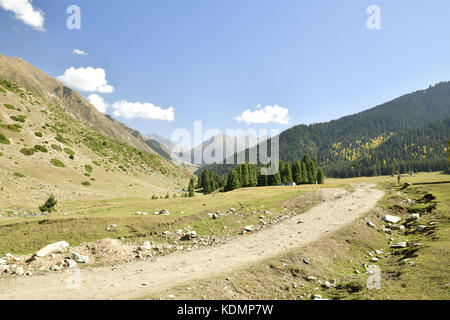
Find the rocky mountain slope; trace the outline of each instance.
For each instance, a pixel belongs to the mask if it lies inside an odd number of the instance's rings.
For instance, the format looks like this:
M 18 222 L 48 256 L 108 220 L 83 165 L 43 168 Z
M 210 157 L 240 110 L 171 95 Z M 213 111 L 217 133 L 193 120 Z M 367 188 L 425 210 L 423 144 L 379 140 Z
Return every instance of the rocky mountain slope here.
M 76 200 L 121 197 L 129 196 L 134 197 L 141 196 L 150 197 L 154 194 L 164 195 L 168 192 L 173 193 L 186 186 L 190 173 L 158 155 L 144 143 L 140 134 L 117 121 L 100 113 L 77 92 L 68 88 L 22 60 L 0 56 L 0 208 L 33 208 L 52 193 L 56 194 L 58 199 L 72 199 Z

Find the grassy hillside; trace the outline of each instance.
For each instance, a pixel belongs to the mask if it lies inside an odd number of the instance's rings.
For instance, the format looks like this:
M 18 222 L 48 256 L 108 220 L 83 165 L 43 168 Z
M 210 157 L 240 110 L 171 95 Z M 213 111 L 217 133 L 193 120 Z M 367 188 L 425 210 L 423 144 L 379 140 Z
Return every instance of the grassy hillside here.
M 73 104 L 64 104 L 65 100 L 56 100 L 29 90 L 9 80 L 0 77 L 0 165 L 2 180 L 0 187 L 0 209 L 14 209 L 20 212 L 26 209 L 36 209 L 51 193 L 55 193 L 59 199 L 109 198 L 123 196 L 151 195 L 156 192 L 162 193 L 179 189 L 187 184 L 190 174 L 167 160 L 155 154 L 121 142 L 108 135 L 93 129 L 84 118 L 80 119 L 73 111 Z M 79 94 L 69 89 L 59 94 L 75 97 Z M 115 127 L 111 125 L 112 131 L 117 132 Z M 107 123 L 114 123 L 106 118 Z M 105 131 L 109 130 L 105 123 Z

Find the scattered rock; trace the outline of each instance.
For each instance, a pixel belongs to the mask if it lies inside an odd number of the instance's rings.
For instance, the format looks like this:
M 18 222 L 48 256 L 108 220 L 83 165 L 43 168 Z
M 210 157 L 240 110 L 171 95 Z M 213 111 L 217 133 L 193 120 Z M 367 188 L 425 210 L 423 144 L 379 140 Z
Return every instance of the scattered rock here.
M 308 281 L 316 281 L 317 279 L 317 277 L 313 276 L 309 276 L 305 279 Z
M 374 257 L 373 256 L 370 260 L 370 262 L 374 263 L 377 262 L 378 262 L 378 258 Z
M 419 220 L 420 218 L 420 214 L 416 213 L 412 214 L 408 217 L 408 220 Z
M 164 209 L 158 213 L 160 214 L 158 215 L 170 215 L 170 212 L 168 210 Z
M 424 232 L 426 230 L 426 226 L 422 225 L 418 225 L 416 228 L 417 231 L 420 232 Z
M 69 247 L 69 243 L 65 241 L 61 241 L 51 244 L 50 244 L 39 250 L 35 255 L 38 257 L 44 257 L 54 252 L 61 251 Z
M 15 268 L 14 273 L 15 274 L 20 276 L 24 274 L 25 272 L 23 267 L 19 266 Z
M 382 219 L 383 221 L 395 224 L 399 222 L 400 220 L 401 222 L 401 218 L 396 216 L 389 215 L 385 215 Z
M 70 269 L 77 267 L 77 264 L 75 260 L 68 258 L 70 259 L 65 259 L 65 264 L 63 265 Z
M 308 258 L 304 258 L 306 259 L 303 259 L 303 261 L 305 264 L 309 264 L 310 262 Z
M 74 260 L 75 262 L 80 263 L 88 263 L 89 261 L 89 256 L 83 255 L 81 255 L 75 252 L 72 252 L 69 256 L 69 258 Z
M 246 226 L 244 229 L 245 232 L 253 232 L 254 230 L 254 226 Z
M 395 244 L 394 244 L 389 247 L 393 248 L 406 248 L 407 246 L 407 242 L 400 242 Z
M 368 220 L 367 225 L 372 228 L 376 228 L 376 225 L 373 223 L 369 221 Z

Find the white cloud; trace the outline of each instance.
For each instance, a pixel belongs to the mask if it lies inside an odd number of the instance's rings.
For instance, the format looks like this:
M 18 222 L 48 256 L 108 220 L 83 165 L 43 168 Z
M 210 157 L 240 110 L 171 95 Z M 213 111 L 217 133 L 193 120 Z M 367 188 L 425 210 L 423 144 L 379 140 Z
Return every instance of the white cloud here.
M 72 53 L 72 54 L 77 55 L 87 56 L 88 54 L 82 50 L 76 49 L 74 49 Z
M 106 103 L 102 97 L 96 94 L 92 94 L 88 96 L 88 98 L 89 102 L 99 111 L 103 113 L 105 113 L 109 105 Z
M 46 31 L 44 27 L 44 13 L 39 9 L 34 9 L 31 3 L 33 0 L 0 0 L 0 5 L 4 10 L 13 12 L 15 14 L 15 18 L 22 21 L 26 24 L 30 26 L 34 29 L 41 31 Z
M 65 70 L 65 74 L 56 78 L 72 88 L 87 92 L 110 93 L 114 92 L 114 87 L 108 84 L 106 78 L 106 73 L 104 69 L 100 68 L 93 68 L 91 67 L 74 69 L 76 68 L 72 67 Z
M 271 106 L 267 106 L 261 110 L 261 105 L 257 105 L 257 110 L 253 111 L 249 109 L 245 111 L 239 116 L 235 118 L 238 122 L 244 122 L 248 125 L 254 123 L 268 123 L 272 122 L 282 124 L 288 124 L 290 119 L 288 115 L 289 111 L 287 108 L 284 108 L 277 105 Z
M 138 118 L 154 120 L 174 121 L 174 113 L 175 109 L 172 107 L 166 108 L 168 109 L 163 109 L 150 103 L 144 103 L 136 102 L 136 103 L 125 101 L 127 100 L 121 100 L 110 106 L 115 109 L 113 113 L 116 116 L 120 116 L 124 117 L 128 119 L 133 118 Z

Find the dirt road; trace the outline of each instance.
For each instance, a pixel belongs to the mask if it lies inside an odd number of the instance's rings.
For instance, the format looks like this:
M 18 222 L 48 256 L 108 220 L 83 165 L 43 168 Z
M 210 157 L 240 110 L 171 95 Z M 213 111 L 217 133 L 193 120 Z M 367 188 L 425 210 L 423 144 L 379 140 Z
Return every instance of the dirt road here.
M 75 273 L 50 274 L 44 276 L 24 277 L 0 280 L 0 299 L 125 299 L 136 298 L 190 281 L 214 276 L 277 255 L 294 248 L 299 247 L 319 239 L 328 232 L 335 230 L 357 218 L 375 206 L 378 201 L 382 198 L 384 193 L 379 190 L 373 189 L 373 185 L 358 185 L 355 192 L 350 193 L 335 189 L 322 189 L 325 193 L 334 198 L 319 205 L 305 212 L 251 235 L 243 235 L 227 243 L 200 249 L 187 253 L 176 253 L 167 256 L 159 257 L 153 262 L 146 261 L 135 262 L 122 265 L 115 268 L 107 267 L 97 268 L 90 270 L 82 270 L 80 274 L 81 284 L 80 289 L 70 289 Z

